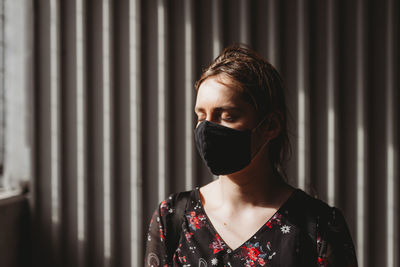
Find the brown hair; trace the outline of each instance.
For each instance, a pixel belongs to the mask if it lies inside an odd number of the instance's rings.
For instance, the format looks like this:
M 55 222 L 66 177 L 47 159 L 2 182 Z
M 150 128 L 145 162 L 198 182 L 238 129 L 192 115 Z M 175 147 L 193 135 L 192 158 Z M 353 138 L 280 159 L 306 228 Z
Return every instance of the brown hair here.
M 291 152 L 287 129 L 287 110 L 284 93 L 284 89 L 281 77 L 277 70 L 268 62 L 251 49 L 243 45 L 233 45 L 226 48 L 208 67 L 204 69 L 200 78 L 195 84 L 197 91 L 204 80 L 211 77 L 222 75 L 229 78 L 232 83 L 243 91 L 245 100 L 254 106 L 260 120 L 271 114 L 276 116 L 280 124 L 281 130 L 277 137 L 270 141 L 268 151 L 269 158 L 276 171 L 282 176 L 286 177 L 283 167 L 284 162 L 289 158 Z

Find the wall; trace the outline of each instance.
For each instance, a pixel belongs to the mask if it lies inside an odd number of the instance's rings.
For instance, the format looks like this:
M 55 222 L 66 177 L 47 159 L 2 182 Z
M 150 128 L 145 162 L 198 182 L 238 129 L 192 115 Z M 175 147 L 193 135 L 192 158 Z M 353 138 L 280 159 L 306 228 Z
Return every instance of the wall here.
M 17 267 L 30 266 L 31 260 L 31 242 L 30 237 L 31 231 L 29 199 L 27 192 L 27 183 L 32 180 L 32 165 L 33 161 L 32 154 L 32 145 L 33 96 L 32 70 L 33 50 L 33 1 L 19 0 L 0 0 L 0 7 L 0 230 L 0 265 L 7 267 Z
M 20 190 L 20 184 L 28 181 L 32 179 L 32 139 L 33 103 L 32 99 L 33 87 L 33 72 L 32 68 L 33 58 L 33 1 L 18 0 L 12 1 L 1 0 L 0 3 L 1 22 L 0 23 L 0 140 L 0 191 Z
M 343 210 L 355 242 L 360 266 L 399 266 L 398 215 L 398 185 L 399 59 L 399 2 L 392 0 L 349 1 L 241 0 L 168 1 L 164 0 L 73 1 L 37 0 L 35 4 L 35 55 L 36 121 L 35 178 L 33 212 L 37 244 L 34 254 L 42 266 L 142 266 L 144 241 L 149 219 L 158 202 L 171 193 L 207 183 L 213 179 L 203 165 L 193 146 L 193 130 L 195 123 L 193 108 L 195 94 L 193 86 L 201 71 L 225 46 L 234 42 L 247 43 L 272 62 L 280 71 L 286 84 L 288 104 L 291 112 L 291 138 L 294 155 L 287 167 L 291 183 Z

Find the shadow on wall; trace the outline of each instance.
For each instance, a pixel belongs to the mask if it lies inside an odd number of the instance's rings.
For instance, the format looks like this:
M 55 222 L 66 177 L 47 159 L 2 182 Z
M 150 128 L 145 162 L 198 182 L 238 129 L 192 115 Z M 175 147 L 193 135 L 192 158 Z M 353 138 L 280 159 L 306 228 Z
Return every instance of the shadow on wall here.
M 0 200 L 0 262 L 2 267 L 25 267 L 30 266 L 31 258 L 30 245 L 31 247 L 30 222 L 30 216 L 28 198 L 24 195 L 16 196 Z

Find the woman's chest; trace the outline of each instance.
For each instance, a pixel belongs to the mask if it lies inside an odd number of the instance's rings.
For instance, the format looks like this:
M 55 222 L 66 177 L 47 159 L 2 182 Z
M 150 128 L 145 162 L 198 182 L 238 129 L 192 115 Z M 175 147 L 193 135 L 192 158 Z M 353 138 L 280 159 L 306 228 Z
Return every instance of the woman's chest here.
M 228 246 L 233 249 L 237 248 L 248 240 L 253 236 L 266 224 L 267 218 L 272 218 L 275 213 L 276 213 L 277 209 L 270 209 L 266 210 L 253 212 L 241 213 L 228 214 L 221 211 L 207 211 L 207 216 L 212 225 L 215 230 Z
M 201 215 L 194 219 L 189 216 L 188 220 L 183 224 L 183 230 L 180 238 L 179 245 L 174 255 L 174 266 L 275 266 L 289 267 L 300 266 L 307 266 L 302 263 L 306 257 L 302 245 L 302 234 L 298 228 L 278 218 L 269 220 L 261 229 L 233 249 L 222 237 L 218 231 L 204 219 Z

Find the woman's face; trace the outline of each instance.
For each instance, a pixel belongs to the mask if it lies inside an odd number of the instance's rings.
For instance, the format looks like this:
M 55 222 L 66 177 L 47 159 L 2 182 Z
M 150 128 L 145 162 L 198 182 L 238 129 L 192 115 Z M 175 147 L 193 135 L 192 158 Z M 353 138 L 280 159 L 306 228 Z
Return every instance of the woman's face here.
M 244 99 L 240 89 L 234 87 L 227 77 L 216 76 L 214 77 L 210 77 L 203 81 L 198 90 L 195 108 L 195 112 L 198 118 L 198 124 L 205 120 L 219 124 L 228 127 L 240 130 L 251 129 L 256 128 L 258 121 L 257 114 L 253 106 Z

